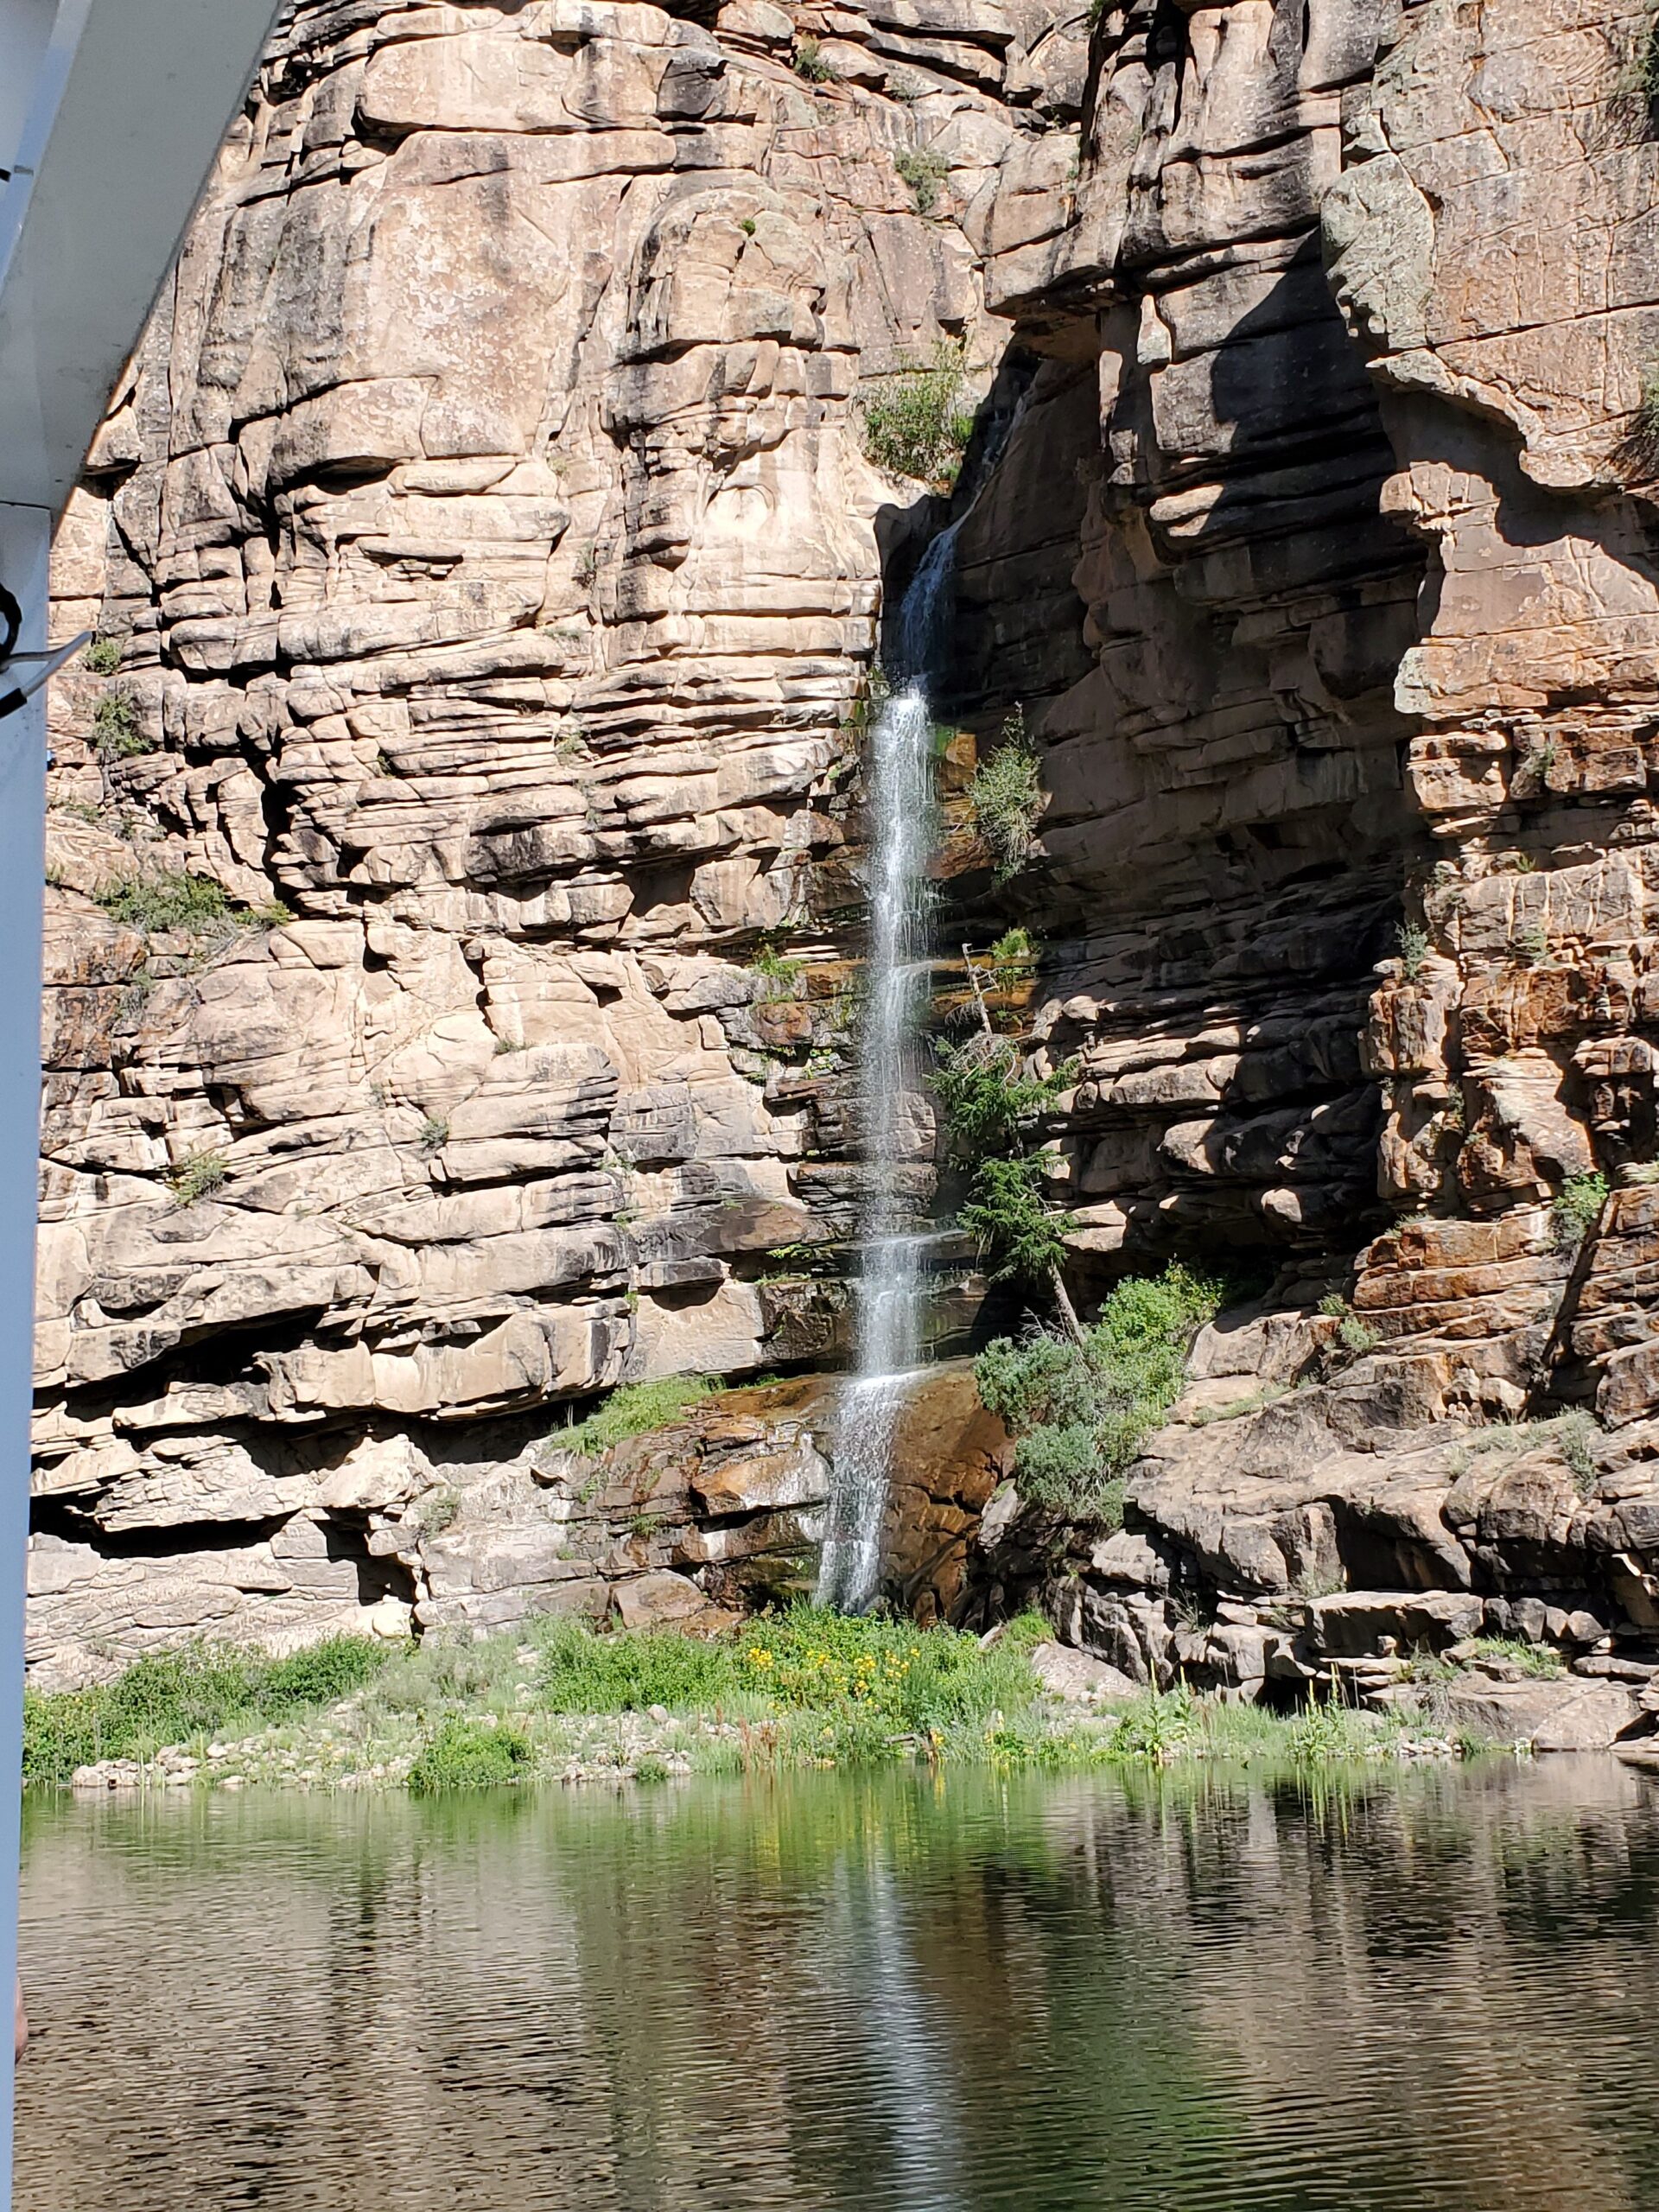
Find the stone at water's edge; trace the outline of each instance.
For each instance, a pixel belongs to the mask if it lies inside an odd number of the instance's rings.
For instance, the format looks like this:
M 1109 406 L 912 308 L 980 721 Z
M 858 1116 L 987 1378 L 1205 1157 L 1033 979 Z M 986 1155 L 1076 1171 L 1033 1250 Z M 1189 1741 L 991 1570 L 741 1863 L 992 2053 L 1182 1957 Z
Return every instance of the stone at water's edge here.
M 1004 1424 L 981 1405 L 969 1362 L 958 1360 L 923 1371 L 906 1396 L 895 1425 L 893 1451 L 894 1474 L 883 1532 L 883 1589 L 924 1622 L 958 1620 L 967 1600 L 973 1548 L 983 1509 L 1012 1468 L 1012 1446 Z

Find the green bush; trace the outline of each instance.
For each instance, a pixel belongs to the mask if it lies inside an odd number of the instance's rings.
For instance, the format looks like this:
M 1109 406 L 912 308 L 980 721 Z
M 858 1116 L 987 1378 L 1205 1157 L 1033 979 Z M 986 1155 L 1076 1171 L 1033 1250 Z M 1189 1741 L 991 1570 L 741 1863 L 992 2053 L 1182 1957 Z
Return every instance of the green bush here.
M 1403 975 L 1408 979 L 1414 979 L 1421 974 L 1431 948 L 1428 934 L 1421 925 L 1403 923 L 1397 931 L 1397 945 Z
M 257 1708 L 277 1719 L 295 1706 L 327 1705 L 340 1700 L 372 1681 L 385 1665 L 392 1646 L 350 1635 L 338 1635 L 274 1661 L 262 1662 L 253 1696 Z
M 802 960 L 786 956 L 774 941 L 766 940 L 761 944 L 749 963 L 749 973 L 760 980 L 762 987 L 759 995 L 763 1002 L 798 998 L 806 966 Z
M 229 1159 L 223 1151 L 197 1150 L 168 1172 L 165 1179 L 177 1205 L 188 1206 L 221 1189 L 229 1176 Z
M 1033 1503 L 1070 1517 L 1085 1518 L 1109 1534 L 1123 1526 L 1126 1478 L 1107 1473 L 1106 1468 L 1122 1450 L 1122 1420 L 1115 1416 L 1109 1434 L 1100 1421 L 1040 1425 L 1018 1441 L 1015 1465 L 1020 1491 Z M 1133 1446 L 1122 1456 L 1131 1461 L 1135 1455 Z M 1139 1444 L 1141 1432 L 1136 1430 L 1132 1442 Z
M 370 1681 L 391 1656 L 387 1648 L 362 1638 L 338 1637 L 282 1659 L 234 1647 L 199 1644 L 141 1660 L 112 1683 L 63 1693 L 25 1693 L 23 1774 L 26 1783 L 67 1784 L 77 1766 L 105 1759 L 144 1758 L 168 1745 L 186 1743 L 199 1736 L 243 1733 L 334 1701 Z
M 976 1380 L 982 1402 L 1002 1419 L 1015 1440 L 1015 1470 L 1022 1491 L 1035 1503 L 1056 1512 L 1116 1523 L 1122 1519 L 1122 1478 L 1148 1434 L 1162 1422 L 1185 1385 L 1186 1356 L 1192 1336 L 1221 1304 L 1222 1287 L 1173 1264 L 1157 1278 L 1132 1279 L 1114 1288 L 1083 1346 L 1046 1331 L 1019 1343 L 999 1338 L 976 1360 Z
M 412 1795 L 427 1796 L 458 1789 L 471 1789 L 517 1783 L 527 1778 L 533 1761 L 533 1749 L 524 1730 L 509 1722 L 495 1724 L 457 1717 L 446 1719 L 417 1755 L 408 1774 L 408 1788 Z
M 1044 802 L 1038 759 L 1026 734 L 1022 714 L 1005 721 L 1001 743 L 978 765 L 966 793 L 975 830 L 990 854 L 997 882 L 1006 882 L 1020 873 L 1029 861 Z
M 820 42 L 816 37 L 804 36 L 798 41 L 792 59 L 792 66 L 796 73 L 808 82 L 817 84 L 839 81 L 839 72 L 822 54 Z
M 925 214 L 931 213 L 938 203 L 939 185 L 949 174 L 950 162 L 940 154 L 927 150 L 904 150 L 895 156 L 894 165 L 899 177 L 909 187 L 917 212 Z
M 1008 1039 L 978 1036 L 955 1046 L 941 1039 L 935 1042 L 936 1065 L 928 1079 L 954 1154 L 963 1159 L 979 1159 L 988 1151 L 1004 1152 L 1014 1147 L 1035 1128 L 1044 1111 L 1074 1078 L 1070 1065 L 1045 1077 L 1025 1073 L 1019 1048 Z
M 548 1448 L 594 1457 L 629 1438 L 664 1427 L 721 1387 L 714 1377 L 692 1374 L 626 1385 L 614 1390 L 601 1407 L 582 1421 L 556 1432 L 548 1440 Z
M 991 947 L 988 957 L 992 965 L 1000 970 L 1009 970 L 1017 975 L 1033 968 L 1039 960 L 1040 949 L 1037 941 L 1027 930 L 1020 926 L 1015 926 L 1004 932 Z
M 199 933 L 230 919 L 232 905 L 222 887 L 211 880 L 187 873 L 165 871 L 151 874 L 137 874 L 112 879 L 95 893 L 96 903 L 115 919 L 149 931 L 179 930 Z
M 1598 1172 L 1567 1178 L 1556 1196 L 1552 1211 L 1553 1238 L 1559 1250 L 1575 1254 L 1586 1238 L 1598 1225 L 1610 1192 L 1606 1177 Z
M 109 635 L 95 639 L 86 648 L 85 658 L 86 665 L 92 673 L 105 677 L 111 676 L 119 666 L 123 650 L 120 640 Z
M 911 367 L 887 379 L 881 389 L 861 400 L 865 447 L 871 461 L 891 474 L 922 481 L 938 492 L 948 492 L 954 484 L 972 435 L 974 416 L 963 409 L 963 349 L 941 341 L 929 365 Z
M 111 685 L 100 696 L 94 709 L 92 721 L 92 744 L 94 751 L 104 762 L 147 754 L 156 749 L 153 741 L 143 734 L 138 724 L 136 701 L 124 687 Z
M 993 1281 L 1008 1281 L 1034 1287 L 1048 1282 L 1058 1273 L 1066 1253 L 1062 1216 L 1049 1205 L 1040 1187 L 1049 1162 L 1042 1154 L 1007 1159 L 984 1158 L 975 1173 L 969 1196 L 958 1211 L 958 1225 L 972 1237 Z

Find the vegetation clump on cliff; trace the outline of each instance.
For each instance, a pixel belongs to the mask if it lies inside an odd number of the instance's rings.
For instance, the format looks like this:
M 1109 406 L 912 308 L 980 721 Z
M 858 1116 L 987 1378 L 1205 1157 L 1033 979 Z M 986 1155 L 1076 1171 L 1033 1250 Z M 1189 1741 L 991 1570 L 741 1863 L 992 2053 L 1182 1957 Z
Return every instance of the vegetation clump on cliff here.
M 256 907 L 238 907 L 217 881 L 185 872 L 161 870 L 120 876 L 109 880 L 94 894 L 96 903 L 113 919 L 149 932 L 180 931 L 198 936 L 215 929 L 232 932 L 245 927 L 277 927 L 294 919 L 291 910 L 276 899 Z
M 721 1387 L 715 1378 L 702 1375 L 686 1375 L 625 1385 L 613 1391 L 601 1406 L 581 1421 L 558 1430 L 547 1440 L 546 1452 L 562 1451 L 594 1457 L 634 1436 L 647 1433 L 667 1426 Z
M 1003 1420 L 1015 1440 L 1015 1470 L 1020 1490 L 1033 1503 L 1058 1512 L 1114 1526 L 1122 1522 L 1124 1477 L 1147 1435 L 1162 1422 L 1184 1387 L 1187 1351 L 1195 1332 L 1219 1308 L 1221 1286 L 1173 1264 L 1157 1278 L 1132 1279 L 1116 1286 L 1081 1344 L 1041 1330 L 1019 1343 L 1004 1338 L 989 1344 L 975 1363 L 976 1381 L 983 1403 Z
M 951 1149 L 963 1158 L 973 1159 L 988 1150 L 1007 1152 L 1034 1130 L 1042 1115 L 1068 1087 L 1073 1077 L 1070 1064 L 1045 1077 L 1027 1071 L 1017 1046 L 1007 1037 L 974 1037 L 961 1044 L 937 1043 L 931 1087 L 944 1122 Z
M 1044 1114 L 1075 1079 L 1070 1063 L 1045 1076 L 1028 1071 L 1016 1045 L 991 1033 L 988 1024 L 982 1034 L 960 1046 L 938 1045 L 931 1084 L 944 1122 L 950 1153 L 960 1164 L 974 1163 L 966 1198 L 958 1211 L 959 1226 L 972 1236 L 994 1279 L 1047 1287 L 1076 1343 L 1084 1340 L 1061 1274 L 1065 1253 L 1065 1216 L 1050 1205 L 1042 1187 L 1052 1161 L 1046 1149 L 1027 1150 Z
M 913 367 L 886 379 L 880 389 L 861 401 L 865 448 L 871 461 L 888 473 L 921 481 L 939 493 L 948 492 L 955 483 L 974 429 L 974 413 L 963 406 L 963 349 L 941 340 L 928 365 Z
M 1568 1178 L 1558 1192 L 1552 1206 L 1552 1232 L 1558 1249 L 1575 1254 L 1586 1237 L 1597 1230 L 1610 1192 L 1606 1178 L 1599 1173 L 1588 1173 Z
M 976 831 L 991 855 L 997 883 L 1007 882 L 1027 865 L 1033 852 L 1043 803 L 1039 764 L 1026 729 L 1022 709 L 1014 711 L 1004 722 L 999 744 L 977 765 L 966 797 Z

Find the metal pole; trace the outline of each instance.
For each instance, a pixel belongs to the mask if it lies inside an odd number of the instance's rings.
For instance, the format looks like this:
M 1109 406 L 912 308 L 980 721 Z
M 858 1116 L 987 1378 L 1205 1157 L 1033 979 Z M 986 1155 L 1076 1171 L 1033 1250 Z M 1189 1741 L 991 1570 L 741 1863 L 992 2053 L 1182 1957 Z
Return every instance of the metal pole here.
M 16 1868 L 19 1866 L 21 1792 L 11 1779 L 21 1775 L 25 1581 L 29 1526 L 35 1236 L 39 1164 L 41 972 L 45 756 L 44 691 L 0 722 L 0 2007 L 13 1986 L 17 1945 Z M 43 647 L 51 516 L 44 508 L 0 505 L 0 571 L 24 610 L 20 649 Z M 12 2069 L 0 2062 L 0 2197 L 10 2205 L 13 2120 Z

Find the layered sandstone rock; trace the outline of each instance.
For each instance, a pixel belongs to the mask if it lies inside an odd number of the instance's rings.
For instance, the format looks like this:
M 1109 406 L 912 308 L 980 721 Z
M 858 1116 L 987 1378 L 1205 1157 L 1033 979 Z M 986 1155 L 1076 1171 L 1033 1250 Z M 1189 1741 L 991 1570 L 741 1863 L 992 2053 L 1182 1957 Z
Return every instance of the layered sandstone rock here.
M 201 1624 L 288 1636 L 351 1617 L 499 1619 L 571 1587 L 671 1572 L 727 1598 L 720 1559 L 628 1554 L 552 1515 L 531 1466 L 558 1408 L 632 1376 L 838 1361 L 859 1135 L 845 1080 L 860 950 L 858 738 L 879 619 L 944 523 L 956 526 L 943 713 L 983 743 L 1020 707 L 1047 791 L 1037 865 L 998 887 L 959 803 L 971 745 L 946 752 L 951 942 L 1023 923 L 1047 938 L 1025 1027 L 1039 1066 L 1077 1066 L 1052 1132 L 1082 1294 L 1169 1255 L 1262 1260 L 1268 1316 L 1198 1384 L 1257 1404 L 1172 1427 L 1131 1484 L 1131 1532 L 1074 1584 L 1074 1626 L 1128 1592 L 1141 1669 L 1156 1671 L 1188 1580 L 1247 1612 L 1329 1581 L 1585 1613 L 1613 1645 L 1659 1630 L 1653 1512 L 1657 987 L 1646 907 L 1659 703 L 1659 585 L 1650 556 L 1659 180 L 1639 19 L 1602 0 L 1265 0 L 959 8 L 950 0 L 697 8 L 302 0 L 287 18 L 60 538 L 61 617 L 119 637 L 139 746 L 91 747 L 103 680 L 80 672 L 59 694 L 43 1258 L 38 1652 L 66 1667 Z M 884 380 L 957 345 L 978 422 L 955 493 L 884 477 L 866 457 L 862 405 Z M 1554 1446 L 1456 1471 L 1463 1433 L 1574 1405 L 1607 1426 L 1587 1491 Z M 90 896 L 158 867 L 210 878 L 236 911 L 206 931 L 136 926 Z M 952 1558 L 1000 1464 L 986 1439 L 899 1495 Z M 467 1492 L 445 1545 L 396 1533 L 434 1488 Z M 965 1255 L 947 1244 L 940 1334 L 975 1325 Z M 1574 1246 L 1554 1203 L 1598 1174 L 1615 1187 Z M 1235 1682 L 1263 1653 L 1255 1617 L 1236 1620 Z
M 926 495 L 865 459 L 861 402 L 896 372 L 959 353 L 969 404 L 1003 350 L 983 282 L 1001 171 L 1027 141 L 1072 146 L 1087 59 L 1082 7 L 725 8 L 300 0 L 286 17 L 60 534 L 60 620 L 120 641 L 118 676 L 74 675 L 57 696 L 41 1316 L 41 1523 L 35 1651 L 60 1669 L 197 1626 L 289 1636 L 355 1617 L 501 1611 L 500 1590 L 545 1586 L 502 1542 L 435 1566 L 379 1545 L 374 1516 L 416 1507 L 463 1433 L 513 1462 L 559 1407 L 624 1379 L 834 1354 L 841 1294 L 766 1257 L 845 1232 L 856 1182 L 837 1085 L 850 1010 L 847 973 L 810 918 L 816 877 L 848 836 L 845 786 L 880 599 L 881 531 Z M 221 887 L 227 915 L 137 927 L 92 903 L 130 878 L 185 874 Z M 755 957 L 787 937 L 809 969 Z

